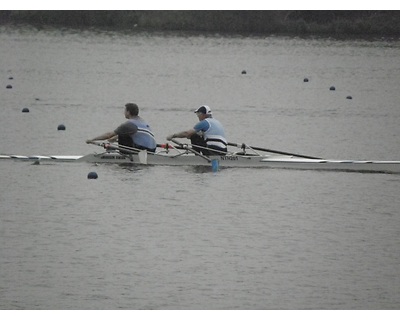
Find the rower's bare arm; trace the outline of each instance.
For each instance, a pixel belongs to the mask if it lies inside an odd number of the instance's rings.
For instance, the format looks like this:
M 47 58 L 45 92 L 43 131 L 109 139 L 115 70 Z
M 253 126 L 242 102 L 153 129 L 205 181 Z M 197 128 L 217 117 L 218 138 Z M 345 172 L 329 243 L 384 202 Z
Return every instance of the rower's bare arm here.
M 165 138 L 168 140 L 170 140 L 176 138 L 190 138 L 196 131 L 193 129 L 189 129 L 191 130 L 188 130 L 180 132 L 173 134 L 170 135 Z
M 114 135 L 113 137 L 109 138 L 108 137 L 108 141 L 112 143 L 112 142 L 116 142 L 118 139 L 118 135 Z
M 102 140 L 107 140 L 114 137 L 115 136 L 116 136 L 115 132 L 113 131 L 109 132 L 108 132 L 98 136 L 92 139 L 90 139 L 86 140 L 86 143 L 91 143 L 95 141 Z

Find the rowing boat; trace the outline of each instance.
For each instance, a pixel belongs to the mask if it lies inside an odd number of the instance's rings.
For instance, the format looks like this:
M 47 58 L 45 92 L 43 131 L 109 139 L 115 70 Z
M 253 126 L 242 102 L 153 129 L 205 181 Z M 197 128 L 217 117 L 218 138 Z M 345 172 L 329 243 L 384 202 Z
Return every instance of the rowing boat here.
M 204 156 L 193 149 L 191 145 L 186 145 L 173 140 L 174 145 L 159 145 L 155 153 L 126 147 L 122 147 L 107 143 L 93 143 L 103 147 L 107 150 L 99 153 L 93 153 L 82 156 L 43 156 L 35 155 L 31 156 L 9 155 L 0 155 L 0 159 L 9 159 L 34 161 L 37 163 L 49 161 L 58 162 L 75 162 L 124 164 L 143 165 L 186 166 L 208 166 L 214 168 L 230 168 L 234 167 L 249 168 L 271 168 L 288 169 L 311 170 L 330 170 L 360 172 L 400 173 L 400 161 L 346 160 L 331 160 L 268 149 L 253 147 L 243 144 L 237 144 L 229 143 L 229 145 L 237 148 L 233 151 L 229 150 L 227 154 L 222 155 Z

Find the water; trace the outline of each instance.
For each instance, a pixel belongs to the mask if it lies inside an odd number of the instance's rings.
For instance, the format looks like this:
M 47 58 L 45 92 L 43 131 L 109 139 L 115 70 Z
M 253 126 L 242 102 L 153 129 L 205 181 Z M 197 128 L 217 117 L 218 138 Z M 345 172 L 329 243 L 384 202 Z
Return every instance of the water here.
M 398 309 L 400 300 L 399 284 L 400 242 L 399 189 L 399 175 L 254 169 L 224 169 L 215 174 L 208 170 L 184 167 L 131 167 L 69 163 L 33 165 L 23 162 L 0 161 L 0 258 L 0 309 Z M 284 37 L 251 38 L 165 34 L 130 34 L 19 29 L 2 28 L 0 34 L 1 113 L 0 124 L 1 143 L 0 154 L 84 154 L 100 150 L 83 142 L 87 139 L 115 128 L 123 121 L 123 104 L 137 101 L 143 117 L 153 126 L 158 141 L 164 142 L 167 134 L 189 128 L 197 121 L 191 110 L 203 103 L 210 105 L 216 117 L 224 123 L 230 142 L 243 142 L 262 147 L 331 158 L 399 160 L 399 42 L 288 38 Z M 86 179 L 89 171 L 97 171 L 98 180 Z M 65 131 L 56 130 L 61 123 L 67 127 Z M 30 113 L 21 113 L 22 107 L 29 107 Z

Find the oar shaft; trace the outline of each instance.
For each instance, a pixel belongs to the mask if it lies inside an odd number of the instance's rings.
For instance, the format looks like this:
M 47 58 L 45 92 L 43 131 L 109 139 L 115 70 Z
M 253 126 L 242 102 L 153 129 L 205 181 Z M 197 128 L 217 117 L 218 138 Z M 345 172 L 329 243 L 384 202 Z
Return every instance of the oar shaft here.
M 107 150 L 115 150 L 124 152 L 128 154 L 135 154 L 141 151 L 140 149 L 132 148 L 133 147 L 121 146 L 122 145 L 117 146 L 111 143 L 105 142 L 97 142 L 95 141 L 90 143 L 92 144 L 103 147 Z
M 185 145 L 174 139 L 171 139 L 172 143 L 173 142 L 182 148 L 187 150 L 201 157 L 209 162 L 211 162 L 211 159 L 208 157 L 204 155 L 199 152 L 198 152 L 192 148 L 185 147 Z
M 298 154 L 281 151 L 270 149 L 263 148 L 251 146 L 248 146 L 244 144 L 240 144 L 228 142 L 229 147 L 230 146 L 233 146 L 244 149 L 247 147 L 256 150 L 261 151 L 278 154 L 285 155 L 300 157 L 310 159 L 321 159 L 321 158 L 305 155 Z

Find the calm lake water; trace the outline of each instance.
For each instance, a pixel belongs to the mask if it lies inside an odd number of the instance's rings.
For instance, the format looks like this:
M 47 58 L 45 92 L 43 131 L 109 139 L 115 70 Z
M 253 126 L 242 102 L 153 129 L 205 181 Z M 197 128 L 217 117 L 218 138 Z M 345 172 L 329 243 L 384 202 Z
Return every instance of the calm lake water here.
M 400 175 L 267 169 L 226 169 L 215 173 L 188 167 L 132 167 L 70 163 L 32 165 L 28 163 L 3 160 L 0 164 L 0 309 L 343 309 L 398 309 L 400 305 Z M 126 102 L 138 102 L 142 115 L 151 125 L 160 144 L 169 133 L 191 128 L 197 119 L 191 110 L 206 103 L 225 127 L 229 141 L 327 158 L 385 160 L 400 160 L 400 41 L 367 40 L 306 39 L 287 37 L 233 37 L 194 35 L 99 32 L 93 31 L 16 29 L 0 27 L 0 118 L 1 154 L 48 154 L 81 155 L 102 150 L 83 141 L 114 129 L 123 121 L 123 109 Z M 98 180 L 86 179 L 89 171 L 97 171 Z M 66 131 L 57 131 L 58 124 L 66 125 Z M 20 112 L 26 106 L 30 113 Z

